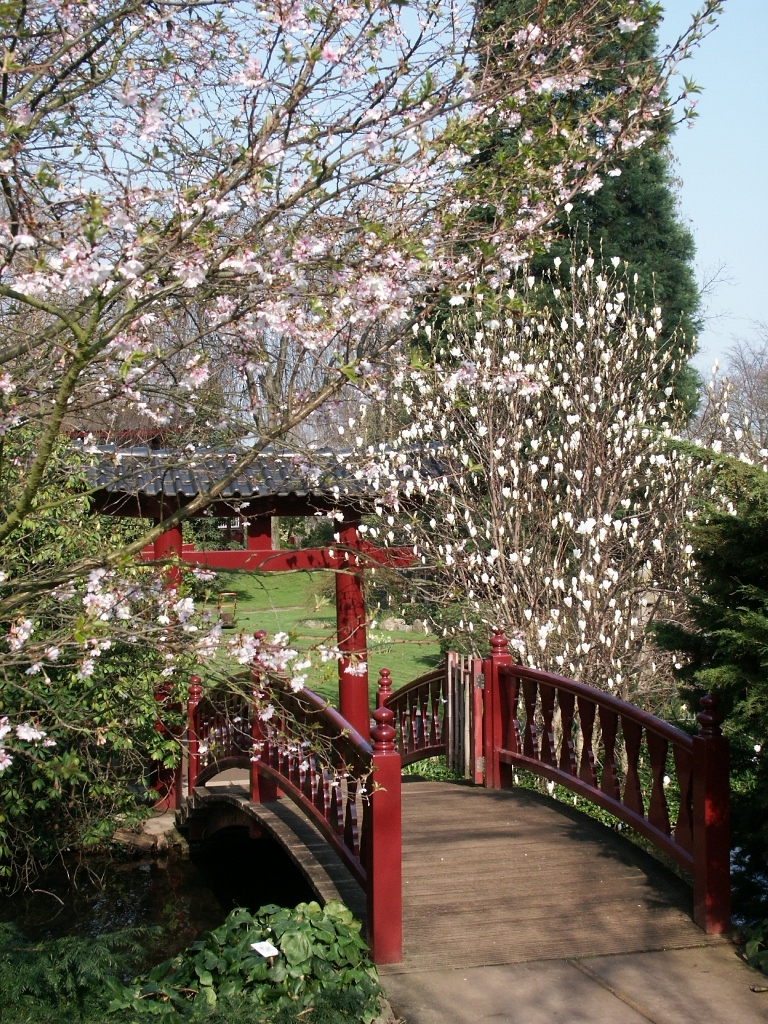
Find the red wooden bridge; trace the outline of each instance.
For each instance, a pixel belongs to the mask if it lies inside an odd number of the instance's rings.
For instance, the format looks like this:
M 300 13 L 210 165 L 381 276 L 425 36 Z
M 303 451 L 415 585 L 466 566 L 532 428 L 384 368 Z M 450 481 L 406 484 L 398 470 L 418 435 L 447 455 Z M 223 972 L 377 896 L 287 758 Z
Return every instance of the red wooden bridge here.
M 694 737 L 605 692 L 568 679 L 512 664 L 504 634 L 495 632 L 486 660 L 449 657 L 444 666 L 392 692 L 388 671 L 382 670 L 370 737 L 363 734 L 313 692 L 270 694 L 279 712 L 265 723 L 253 709 L 263 705 L 262 682 L 254 675 L 253 702 L 243 692 L 204 696 L 199 678 L 193 678 L 189 693 L 188 790 L 178 817 L 197 839 L 238 821 L 277 837 L 304 870 L 321 898 L 342 897 L 365 921 L 374 961 L 390 970 L 416 970 L 436 966 L 475 966 L 531 959 L 690 946 L 730 929 L 727 741 L 721 736 L 715 699 L 704 697 Z M 517 773 L 526 770 L 613 814 L 693 882 L 691 886 L 622 836 L 560 802 L 515 786 Z M 463 783 L 421 782 L 400 774 L 402 766 L 441 754 L 465 777 Z

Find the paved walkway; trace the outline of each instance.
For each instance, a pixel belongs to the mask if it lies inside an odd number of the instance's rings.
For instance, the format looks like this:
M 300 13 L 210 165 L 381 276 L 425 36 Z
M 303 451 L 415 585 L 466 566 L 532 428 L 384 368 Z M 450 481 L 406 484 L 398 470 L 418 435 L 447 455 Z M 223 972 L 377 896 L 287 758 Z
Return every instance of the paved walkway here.
M 749 986 L 761 984 L 761 975 L 742 964 L 729 943 L 683 950 L 609 956 L 579 960 L 552 960 L 506 965 L 391 975 L 383 979 L 388 998 L 397 1017 L 411 1024 L 542 1024 L 766 1024 L 768 1020 L 768 993 L 753 993 Z

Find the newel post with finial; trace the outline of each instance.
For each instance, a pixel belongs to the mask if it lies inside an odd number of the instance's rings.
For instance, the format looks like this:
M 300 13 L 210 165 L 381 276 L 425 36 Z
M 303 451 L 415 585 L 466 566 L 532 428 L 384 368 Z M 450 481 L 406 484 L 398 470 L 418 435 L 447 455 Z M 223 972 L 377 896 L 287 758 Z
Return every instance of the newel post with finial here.
M 370 799 L 367 844 L 368 854 L 366 866 L 367 884 L 367 937 L 373 961 L 378 964 L 399 963 L 402 959 L 402 866 L 401 809 L 401 760 L 395 745 L 394 711 L 385 707 L 378 707 L 373 713 L 375 724 L 371 731 L 372 743 L 372 772 L 367 784 Z
M 390 670 L 386 668 L 382 668 L 379 673 L 377 696 L 377 708 L 385 706 L 387 700 L 391 695 L 392 691 L 391 682 L 391 675 Z
M 702 710 L 697 714 L 698 734 L 693 739 L 693 793 L 694 921 L 708 933 L 722 934 L 731 931 L 730 880 L 730 809 L 728 739 L 722 735 L 720 727 L 723 719 L 718 709 L 718 697 L 707 695 L 700 700 Z
M 483 670 L 485 679 L 484 692 L 483 731 L 484 735 L 485 777 L 486 788 L 501 788 L 501 782 L 498 752 L 501 745 L 502 727 L 498 669 L 503 665 L 512 664 L 512 659 L 508 652 L 508 641 L 502 627 L 494 627 L 490 640 L 491 654 L 483 661 Z

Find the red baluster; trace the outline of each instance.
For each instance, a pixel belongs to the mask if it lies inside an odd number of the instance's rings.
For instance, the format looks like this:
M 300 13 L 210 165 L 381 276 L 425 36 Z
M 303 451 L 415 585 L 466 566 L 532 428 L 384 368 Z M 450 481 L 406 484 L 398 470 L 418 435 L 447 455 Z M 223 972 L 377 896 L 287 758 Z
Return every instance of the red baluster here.
M 623 716 L 621 721 L 627 760 L 627 771 L 624 788 L 623 801 L 628 808 L 641 816 L 645 813 L 643 799 L 638 772 L 638 768 L 642 736 L 642 726 L 630 718 Z M 648 738 L 649 749 L 652 741 L 649 733 Z
M 344 802 L 342 790 L 342 779 L 337 775 L 332 778 L 330 793 L 330 803 L 328 821 L 338 835 L 343 837 L 344 831 Z
M 605 793 L 616 801 L 620 800 L 620 790 L 615 759 L 615 746 L 618 723 L 618 714 L 602 706 L 599 710 L 599 717 L 604 745 L 604 754 L 600 788 Z
M 653 783 L 648 812 L 648 822 L 669 836 L 670 830 L 669 812 L 664 787 L 664 778 L 669 744 L 666 739 L 646 729 L 646 739 L 652 769 Z M 681 803 L 684 798 L 681 790 Z
M 558 700 L 561 713 L 562 737 L 559 766 L 561 770 L 572 776 L 576 776 L 576 762 L 573 741 L 573 723 L 575 707 L 575 695 L 559 689 L 558 694 Z
M 190 678 L 188 693 L 188 796 L 192 796 L 201 767 L 201 759 L 199 749 L 199 724 L 198 706 L 202 695 L 201 678 L 193 674 Z
M 730 931 L 730 838 L 729 805 L 728 742 L 719 729 L 722 717 L 717 710 L 718 699 L 710 694 L 701 699 L 702 711 L 698 712 L 699 734 L 693 738 L 693 844 L 694 866 L 694 919 L 706 932 L 718 934 Z
M 680 802 L 677 819 L 674 830 L 674 840 L 686 852 L 693 853 L 693 773 L 692 752 L 685 749 L 675 744 L 673 748 L 675 767 L 680 795 Z
M 391 682 L 391 675 L 390 670 L 386 668 L 382 668 L 379 673 L 377 699 L 377 707 L 383 707 L 387 700 L 391 695 L 392 691 Z
M 346 809 L 345 818 L 344 841 L 347 848 L 352 852 L 355 857 L 359 857 L 360 851 L 358 819 L 356 802 L 358 782 L 351 774 L 347 781 Z
M 536 711 L 538 684 L 536 679 L 522 678 L 523 703 L 526 717 L 523 733 L 523 754 L 536 760 L 538 752 L 536 720 Z
M 555 699 L 555 688 L 547 683 L 541 682 L 540 687 L 541 705 L 543 724 L 540 740 L 539 759 L 546 764 L 556 768 L 557 762 L 553 726 Z
M 597 780 L 593 747 L 594 737 L 594 725 L 596 709 L 596 704 L 587 698 L 578 696 L 578 708 L 582 737 L 582 747 L 578 774 L 580 779 L 592 787 L 597 787 Z
M 401 871 L 402 853 L 401 830 L 401 762 L 395 747 L 396 732 L 393 726 L 394 713 L 388 708 L 381 707 L 372 713 L 376 724 L 371 732 L 373 741 L 372 776 L 368 783 L 372 791 L 370 799 L 370 810 L 366 817 L 367 898 L 367 916 L 368 938 L 373 960 L 378 964 L 397 963 L 402 960 L 402 882 Z

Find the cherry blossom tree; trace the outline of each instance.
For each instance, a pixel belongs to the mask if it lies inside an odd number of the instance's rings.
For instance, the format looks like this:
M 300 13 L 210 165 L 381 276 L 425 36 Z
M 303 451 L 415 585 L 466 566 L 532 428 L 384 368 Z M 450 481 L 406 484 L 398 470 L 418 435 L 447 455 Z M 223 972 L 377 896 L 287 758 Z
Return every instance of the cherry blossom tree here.
M 38 449 L 0 521 L 0 541 L 11 536 L 30 507 L 61 430 L 87 420 L 93 404 L 131 409 L 155 424 L 182 423 L 195 413 L 197 391 L 209 375 L 212 349 L 237 371 L 224 413 L 230 430 L 244 432 L 243 414 L 260 405 L 259 371 L 274 358 L 273 337 L 286 337 L 325 371 L 310 390 L 290 389 L 261 425 L 264 442 L 284 435 L 359 371 L 361 361 L 402 334 L 428 296 L 468 274 L 491 245 L 507 273 L 558 209 L 582 190 L 596 187 L 595 170 L 646 139 L 666 78 L 721 6 L 709 1 L 665 64 L 631 68 L 610 99 L 586 92 L 584 108 L 565 133 L 539 115 L 548 95 L 581 89 L 603 70 L 590 62 L 604 34 L 632 32 L 632 3 L 578 5 L 564 17 L 533 4 L 538 19 L 512 36 L 484 44 L 504 45 L 516 56 L 503 83 L 485 71 L 484 53 L 473 46 L 473 9 L 457 4 L 276 3 L 35 3 L 4 13 L 3 146 L 0 171 L 5 210 L 0 291 L 3 301 L 3 431 L 34 423 Z M 504 215 L 484 233 L 472 222 L 477 251 L 468 250 L 460 170 L 500 116 L 515 121 L 523 144 L 497 176 Z M 604 107 L 614 115 L 609 126 L 600 119 Z

